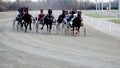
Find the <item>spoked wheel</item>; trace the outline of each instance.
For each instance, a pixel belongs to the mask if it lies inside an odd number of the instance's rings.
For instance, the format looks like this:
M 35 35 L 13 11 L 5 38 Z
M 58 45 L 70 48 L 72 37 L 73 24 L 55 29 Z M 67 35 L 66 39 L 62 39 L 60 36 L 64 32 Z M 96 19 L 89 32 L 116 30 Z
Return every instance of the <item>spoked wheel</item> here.
M 67 31 L 68 29 L 67 25 L 65 25 L 64 29 L 65 37 L 67 35 Z
M 16 28 L 17 28 L 17 32 L 19 30 L 20 24 L 18 21 Z
M 12 27 L 13 30 L 15 30 L 15 20 L 13 20 Z
M 82 34 L 85 38 L 86 34 L 86 29 L 83 25 L 80 30 L 81 31 L 83 31 L 79 33 L 81 34 L 82 32 Z
M 48 24 L 47 33 L 50 34 L 51 34 L 50 24 L 49 26 Z
M 58 35 L 60 31 L 60 24 L 56 24 L 56 28 L 57 34 Z
M 38 35 L 39 27 L 39 23 L 36 23 L 35 29 Z
M 59 34 L 59 25 L 57 23 L 56 27 L 57 35 Z
M 84 28 L 83 33 L 84 31 L 84 36 L 86 36 L 86 29 L 87 28 L 83 27 Z

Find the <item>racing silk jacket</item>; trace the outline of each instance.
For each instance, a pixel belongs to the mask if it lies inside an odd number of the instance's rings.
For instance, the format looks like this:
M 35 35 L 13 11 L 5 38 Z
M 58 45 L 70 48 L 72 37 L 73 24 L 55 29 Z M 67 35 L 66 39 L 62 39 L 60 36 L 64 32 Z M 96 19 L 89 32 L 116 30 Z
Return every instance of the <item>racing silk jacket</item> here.
M 58 18 L 57 22 L 60 23 L 62 23 L 63 19 L 64 21 L 65 15 L 63 14 L 61 14 Z
M 25 22 L 32 22 L 32 18 L 31 20 L 32 16 L 32 14 L 31 16 L 28 12 L 27 14 L 24 14 L 23 19 Z
M 46 15 L 44 19 L 44 23 L 48 24 L 52 24 L 53 22 L 54 16 L 52 15 Z
M 22 21 L 22 17 L 25 15 L 21 13 L 17 15 L 16 20 L 20 22 Z
M 45 15 L 46 14 L 42 13 L 38 15 L 38 21 L 40 21 Z

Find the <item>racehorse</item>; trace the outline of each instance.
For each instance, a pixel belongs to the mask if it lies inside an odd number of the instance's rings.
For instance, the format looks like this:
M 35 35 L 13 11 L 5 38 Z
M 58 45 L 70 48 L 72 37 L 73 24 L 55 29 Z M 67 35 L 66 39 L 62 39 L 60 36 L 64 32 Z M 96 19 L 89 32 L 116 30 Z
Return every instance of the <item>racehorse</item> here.
M 56 24 L 57 33 L 57 35 L 60 30 L 60 24 L 62 24 L 62 30 L 64 27 L 63 28 L 64 24 L 63 21 L 66 16 L 66 11 L 64 10 L 62 10 L 62 14 L 60 14 L 57 20 L 57 26 Z
M 51 33 L 52 25 L 52 24 L 54 21 L 54 16 L 52 14 L 52 10 L 50 8 L 48 11 L 48 16 L 47 14 L 44 18 L 44 22 L 41 29 L 43 29 L 43 28 L 46 23 L 47 29 L 47 30 L 50 34 Z
M 74 36 L 75 29 L 75 27 L 79 35 L 80 30 L 79 32 L 81 26 L 83 26 L 82 19 L 81 15 L 82 13 L 80 10 L 77 15 L 77 18 L 76 16 L 72 22 L 74 22 L 72 24 L 73 34 Z
M 32 30 L 31 26 L 32 20 L 32 14 L 31 16 L 28 12 L 28 8 L 24 8 L 24 12 L 25 12 L 24 16 L 21 18 L 24 20 L 25 32 L 27 32 L 28 25 L 29 25 L 29 29 Z

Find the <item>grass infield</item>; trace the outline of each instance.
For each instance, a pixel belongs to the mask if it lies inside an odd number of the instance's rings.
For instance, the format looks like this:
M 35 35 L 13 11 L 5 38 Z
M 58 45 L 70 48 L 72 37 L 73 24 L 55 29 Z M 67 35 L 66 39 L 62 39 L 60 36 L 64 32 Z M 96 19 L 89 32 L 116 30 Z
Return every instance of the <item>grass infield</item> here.
M 100 14 L 85 14 L 85 15 L 95 18 L 116 18 L 113 16 L 108 16 Z
M 108 20 L 117 24 L 120 24 L 120 19 L 110 19 L 112 20 Z

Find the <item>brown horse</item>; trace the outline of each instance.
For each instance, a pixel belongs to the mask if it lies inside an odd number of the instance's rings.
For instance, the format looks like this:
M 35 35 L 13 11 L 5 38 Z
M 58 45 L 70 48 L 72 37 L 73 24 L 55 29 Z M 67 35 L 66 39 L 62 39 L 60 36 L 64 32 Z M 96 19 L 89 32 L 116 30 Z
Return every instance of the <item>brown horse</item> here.
M 82 25 L 83 27 L 82 21 L 82 17 L 81 16 L 82 12 L 80 11 L 79 11 L 76 18 L 74 18 L 72 25 L 73 30 L 73 34 L 74 36 L 75 27 L 77 31 L 79 34 L 79 30 Z
M 31 26 L 32 20 L 32 14 L 31 16 L 28 12 L 28 8 L 24 8 L 24 11 L 25 13 L 23 17 L 25 29 L 25 32 L 27 32 L 28 25 L 29 25 L 29 29 L 32 30 Z

